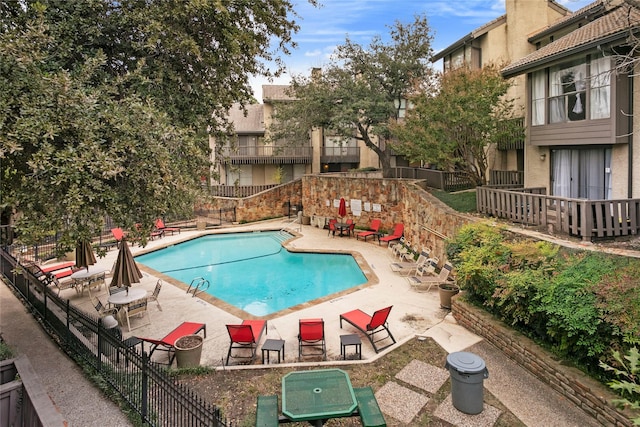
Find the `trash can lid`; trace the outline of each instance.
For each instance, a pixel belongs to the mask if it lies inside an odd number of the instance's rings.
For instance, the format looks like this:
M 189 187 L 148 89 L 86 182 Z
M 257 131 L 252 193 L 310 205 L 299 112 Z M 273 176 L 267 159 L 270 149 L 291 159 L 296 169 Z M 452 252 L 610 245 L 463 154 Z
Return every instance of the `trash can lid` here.
M 447 358 L 447 364 L 461 373 L 477 373 L 484 372 L 486 368 L 485 362 L 478 356 L 469 352 L 456 352 L 448 354 Z

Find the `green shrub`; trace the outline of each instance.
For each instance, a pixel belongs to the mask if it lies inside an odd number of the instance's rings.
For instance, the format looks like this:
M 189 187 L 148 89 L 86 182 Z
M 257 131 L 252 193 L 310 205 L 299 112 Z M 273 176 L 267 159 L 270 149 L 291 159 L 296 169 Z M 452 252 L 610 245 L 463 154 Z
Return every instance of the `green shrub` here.
M 623 358 L 618 350 L 612 353 L 616 362 L 615 367 L 601 361 L 599 366 L 606 371 L 612 372 L 618 379 L 611 380 L 608 384 L 611 389 L 617 392 L 621 395 L 621 399 L 617 399 L 612 402 L 622 409 L 626 407 L 636 410 L 640 410 L 640 354 L 637 347 L 632 347 Z M 635 425 L 640 426 L 640 416 L 631 419 Z
M 4 342 L 4 341 L 0 340 L 0 361 L 10 359 L 14 357 L 14 353 L 11 347 Z
M 630 343 L 640 343 L 640 289 L 637 285 L 637 279 L 640 275 L 640 260 L 614 256 L 590 251 L 577 251 L 546 242 L 523 238 L 487 223 L 465 225 L 454 238 L 447 242 L 447 253 L 456 270 L 457 280 L 470 302 L 483 306 L 487 310 L 567 361 L 576 365 L 598 378 L 603 378 L 606 373 L 597 370 L 598 362 L 610 350 L 628 350 Z

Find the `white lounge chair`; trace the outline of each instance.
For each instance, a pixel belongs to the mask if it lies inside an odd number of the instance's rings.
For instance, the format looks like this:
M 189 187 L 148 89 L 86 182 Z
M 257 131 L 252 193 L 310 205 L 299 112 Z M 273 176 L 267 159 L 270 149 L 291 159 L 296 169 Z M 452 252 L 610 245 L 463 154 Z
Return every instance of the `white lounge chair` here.
M 407 277 L 410 285 L 416 290 L 422 291 L 424 290 L 428 292 L 434 284 L 438 285 L 447 282 L 453 267 L 450 263 L 446 262 L 437 276 L 428 276 L 430 269 L 435 267 L 432 264 L 420 266 L 416 271 L 416 275 Z

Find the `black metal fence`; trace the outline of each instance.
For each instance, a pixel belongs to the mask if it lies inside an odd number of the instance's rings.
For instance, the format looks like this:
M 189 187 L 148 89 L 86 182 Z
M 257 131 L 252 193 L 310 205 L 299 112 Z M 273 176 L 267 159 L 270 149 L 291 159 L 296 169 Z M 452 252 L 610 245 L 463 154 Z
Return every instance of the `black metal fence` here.
M 193 392 L 173 379 L 162 366 L 151 362 L 140 346 L 130 347 L 122 340 L 118 330 L 104 328 L 99 318 L 88 314 L 71 305 L 69 301 L 61 298 L 17 262 L 3 247 L 0 251 L 0 272 L 4 277 L 22 296 L 25 302 L 41 320 L 50 334 L 58 341 L 59 345 L 81 365 L 93 369 L 113 391 L 122 397 L 140 417 L 144 425 L 157 426 L 230 426 L 222 417 L 218 408 L 204 401 Z

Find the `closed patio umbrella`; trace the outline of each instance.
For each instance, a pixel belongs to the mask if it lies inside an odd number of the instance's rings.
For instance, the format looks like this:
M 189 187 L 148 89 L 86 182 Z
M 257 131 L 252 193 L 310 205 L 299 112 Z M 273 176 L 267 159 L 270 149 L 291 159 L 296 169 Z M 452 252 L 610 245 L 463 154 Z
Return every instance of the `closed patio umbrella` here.
M 342 198 L 341 197 L 338 211 L 338 215 L 341 217 L 347 216 L 346 215 L 346 203 L 344 198 Z
M 115 286 L 120 287 L 124 286 L 129 287 L 134 283 L 139 283 L 142 275 L 136 263 L 125 239 L 124 238 L 121 242 L 119 251 L 113 273 L 112 281 L 110 286 Z
M 96 263 L 96 259 L 94 254 L 93 249 L 89 241 L 84 240 L 77 243 L 75 255 L 76 253 L 75 263 L 77 267 L 86 268 L 88 271 L 88 267 Z

